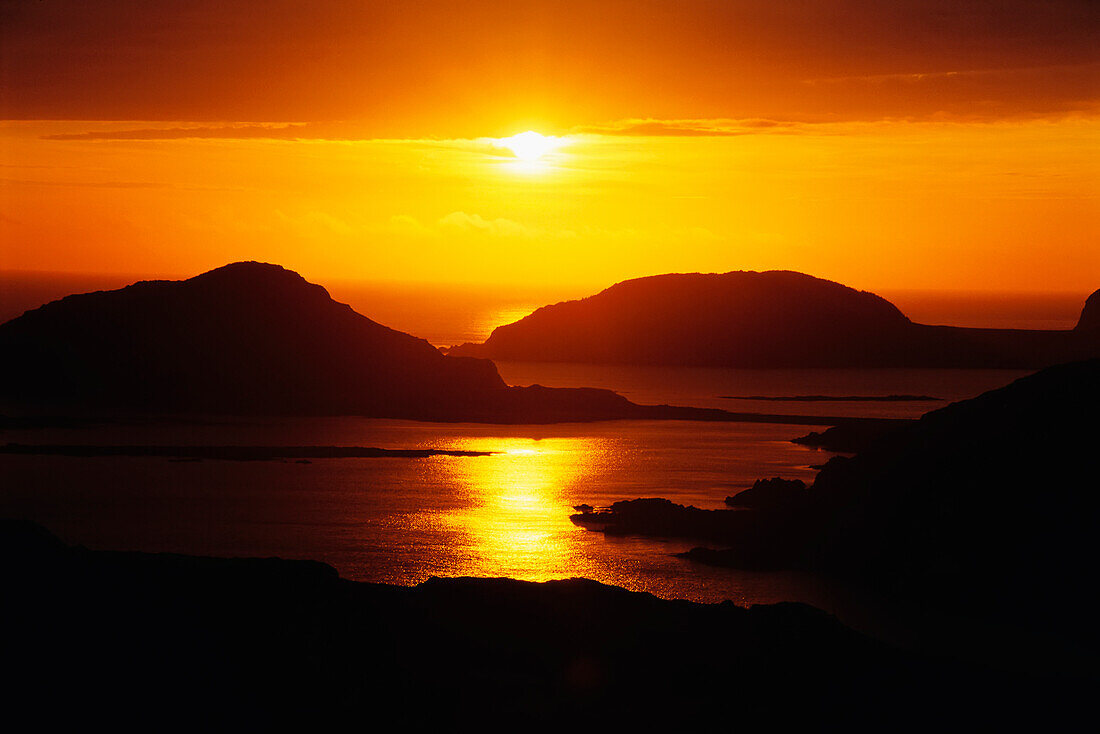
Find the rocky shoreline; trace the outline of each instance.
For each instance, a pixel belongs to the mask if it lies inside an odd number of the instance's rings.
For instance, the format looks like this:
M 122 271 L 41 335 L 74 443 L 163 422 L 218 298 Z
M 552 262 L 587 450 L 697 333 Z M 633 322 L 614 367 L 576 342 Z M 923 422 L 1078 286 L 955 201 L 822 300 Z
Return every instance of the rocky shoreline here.
M 1100 638 L 1091 619 L 1091 591 L 1081 583 L 1094 575 L 1098 499 L 1083 478 L 1091 476 L 1095 437 L 1083 429 L 1100 410 L 1100 359 L 1048 368 L 1004 387 L 926 414 L 920 420 L 891 430 L 862 433 L 843 426 L 810 436 L 815 443 L 856 453 L 829 459 L 809 488 L 780 478 L 760 481 L 752 488 L 726 499 L 729 510 L 706 510 L 652 498 L 615 502 L 610 508 L 572 515 L 574 523 L 613 535 L 639 535 L 689 538 L 705 543 L 682 556 L 709 565 L 752 570 L 800 570 L 847 580 L 910 605 L 935 605 L 940 612 L 1050 640 L 1051 647 L 1080 662 L 1100 652 Z

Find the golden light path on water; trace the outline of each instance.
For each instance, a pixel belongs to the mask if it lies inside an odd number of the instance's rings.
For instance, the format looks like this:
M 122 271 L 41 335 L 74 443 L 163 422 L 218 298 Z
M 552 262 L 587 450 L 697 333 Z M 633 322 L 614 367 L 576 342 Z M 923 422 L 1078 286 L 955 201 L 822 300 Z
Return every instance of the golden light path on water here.
M 666 426 L 650 426 L 666 440 L 660 447 L 634 445 L 612 428 L 585 428 L 594 433 L 582 436 L 451 436 L 430 442 L 432 448 L 494 452 L 488 457 L 435 457 L 430 460 L 441 483 L 456 490 L 448 507 L 404 516 L 403 530 L 435 538 L 430 556 L 415 559 L 401 577 L 386 579 L 392 583 L 418 583 L 430 576 L 508 578 L 537 582 L 580 577 L 665 598 L 685 598 L 710 602 L 730 600 L 743 605 L 795 600 L 811 603 L 837 614 L 839 608 L 830 591 L 819 583 L 796 574 L 738 571 L 694 564 L 673 556 L 698 544 L 685 539 L 608 536 L 576 526 L 569 518 L 578 502 L 607 506 L 617 500 L 672 494 L 679 503 L 708 507 L 718 503 L 713 482 L 722 478 L 731 466 L 723 459 L 719 475 L 685 488 L 684 480 L 700 479 L 699 450 L 710 442 L 666 434 Z M 791 450 L 788 440 L 769 437 L 763 443 L 785 453 Z M 709 426 L 703 431 L 715 439 L 729 433 L 732 428 Z M 767 473 L 768 457 L 741 457 L 763 462 L 752 475 Z M 756 436 L 759 426 L 736 429 Z M 729 447 L 715 446 L 728 456 Z
M 598 572 L 581 548 L 578 530 L 569 519 L 571 509 L 569 497 L 576 495 L 576 486 L 593 482 L 601 464 L 613 456 L 604 438 L 544 438 L 471 437 L 458 440 L 452 448 L 497 452 L 474 461 L 446 462 L 451 479 L 467 493 L 466 507 L 445 513 L 437 520 L 450 530 L 466 538 L 469 552 L 459 559 L 454 575 L 503 576 L 534 581 L 577 576 L 599 576 Z

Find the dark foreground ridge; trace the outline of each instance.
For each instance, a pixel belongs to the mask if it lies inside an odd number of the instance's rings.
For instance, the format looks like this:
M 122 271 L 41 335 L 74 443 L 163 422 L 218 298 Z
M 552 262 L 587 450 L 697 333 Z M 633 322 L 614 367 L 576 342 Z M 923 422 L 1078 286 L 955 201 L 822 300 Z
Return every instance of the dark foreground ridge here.
M 68 445 L 8 443 L 0 446 L 0 454 L 69 456 L 74 457 L 94 457 L 101 456 L 124 457 L 162 457 L 180 459 L 203 459 L 249 461 L 282 459 L 384 458 L 388 457 L 411 458 L 425 458 L 433 456 L 454 456 L 458 457 L 487 456 L 493 452 L 483 451 L 431 449 L 388 449 L 368 447 L 322 446 L 239 446 L 233 445 L 209 446 L 105 445 Z
M 1077 328 L 1067 331 L 976 329 L 914 324 L 886 299 L 833 282 L 790 271 L 739 271 L 720 274 L 669 274 L 624 281 L 588 298 L 545 306 L 517 322 L 496 328 L 484 344 L 465 344 L 451 349 L 450 354 L 504 360 L 753 368 L 912 367 L 1031 368 L 1100 356 L 1100 290 L 1088 299 Z
M 1100 652 L 1091 579 L 1100 560 L 1095 539 L 1100 531 L 1100 497 L 1095 490 L 1096 420 L 1100 412 L 1100 359 L 1049 368 L 983 395 L 930 412 L 917 421 L 876 437 L 853 458 L 835 457 L 823 467 L 811 488 L 799 493 L 788 483 L 762 483 L 753 489 L 752 509 L 708 511 L 655 499 L 616 503 L 598 523 L 613 532 L 696 537 L 712 544 L 689 552 L 689 558 L 711 564 L 744 568 L 798 568 L 845 578 L 896 598 L 1027 634 L 1083 664 Z M 592 527 L 597 513 L 576 518 Z M 778 495 L 773 503 L 762 500 L 771 489 Z
M 36 525 L 0 520 L 0 560 L 6 601 L 0 610 L 5 653 L 7 717 L 32 714 L 44 729 L 73 723 L 166 729 L 194 726 L 255 730 L 292 724 L 311 728 L 353 722 L 358 726 L 475 720 L 516 729 L 556 724 L 662 724 L 693 728 L 712 725 L 716 714 L 744 725 L 798 723 L 819 730 L 898 730 L 945 720 L 961 726 L 1036 719 L 1055 729 L 1085 708 L 1087 679 L 1002 673 L 908 656 L 856 634 L 818 610 L 796 604 L 744 608 L 668 601 L 579 579 L 538 584 L 501 579 L 434 579 L 412 588 L 348 582 L 322 563 L 273 559 L 228 559 L 92 551 L 64 545 Z

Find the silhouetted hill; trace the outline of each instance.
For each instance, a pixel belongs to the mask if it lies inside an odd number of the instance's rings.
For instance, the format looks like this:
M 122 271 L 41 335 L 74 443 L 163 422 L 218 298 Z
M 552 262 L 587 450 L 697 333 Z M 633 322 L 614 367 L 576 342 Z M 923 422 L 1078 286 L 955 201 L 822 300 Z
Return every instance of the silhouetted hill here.
M 925 583 L 987 601 L 993 591 L 1010 597 L 1027 587 L 1032 598 L 1070 594 L 1080 585 L 1079 573 L 1090 574 L 1100 558 L 1094 539 L 1100 527 L 1100 497 L 1095 490 L 1096 421 L 1100 411 L 1100 359 L 1048 368 L 1007 386 L 926 414 L 919 421 L 887 433 L 854 457 L 833 459 L 821 470 L 810 491 L 816 511 L 824 511 L 821 535 L 809 548 L 809 558 L 817 565 L 891 579 L 911 588 Z
M 1087 680 L 1002 673 L 905 655 L 850 631 L 822 612 L 796 603 L 745 608 L 669 601 L 579 579 L 538 584 L 501 579 L 434 579 L 412 588 L 345 581 L 323 563 L 271 559 L 219 559 L 160 554 L 96 552 L 63 544 L 35 525 L 0 520 L 0 569 L 5 600 L 0 610 L 5 672 L 5 713 L 9 721 L 33 721 L 43 729 L 108 725 L 112 730 L 285 729 L 325 730 L 338 723 L 374 729 L 479 720 L 490 729 L 661 723 L 676 731 L 711 727 L 716 717 L 773 729 L 795 724 L 817 730 L 894 731 L 949 722 L 960 726 L 1017 724 L 1036 716 L 1044 727 L 1062 728 L 1091 703 Z
M 491 362 L 446 358 L 426 342 L 384 327 L 331 300 L 326 290 L 279 266 L 256 263 L 234 263 L 184 281 L 143 281 L 119 290 L 75 295 L 44 305 L 0 326 L 0 350 L 7 356 L 0 368 L 0 387 L 6 399 L 58 405 L 198 412 L 330 413 L 345 409 L 370 415 L 413 414 L 451 403 L 455 394 L 498 390 L 504 387 Z
M 882 434 L 853 458 L 832 458 L 820 472 L 801 506 L 774 512 L 737 512 L 721 537 L 722 550 L 692 550 L 691 558 L 724 565 L 810 568 L 853 578 L 908 601 L 1023 627 L 1056 637 L 1065 636 L 1081 651 L 1100 651 L 1100 636 L 1094 626 L 1095 596 L 1091 583 L 1100 555 L 1095 541 L 1100 528 L 1100 500 L 1095 479 L 1097 418 L 1100 413 L 1100 359 L 1048 368 L 995 391 L 930 412 L 917 421 Z
M 624 281 L 588 298 L 544 307 L 517 322 L 496 328 L 485 344 L 466 344 L 451 349 L 450 354 L 509 360 L 745 367 L 1033 367 L 1100 355 L 1100 332 L 973 329 L 913 324 L 894 306 L 879 296 L 791 271 L 740 271 L 721 274 L 670 274 Z
M 1075 331 L 1082 332 L 1094 335 L 1100 335 L 1100 289 L 1090 295 L 1084 306 Z
M 1100 359 L 1051 367 L 1006 386 L 926 414 L 918 421 L 859 436 L 860 452 L 852 458 L 834 457 L 822 468 L 810 489 L 790 492 L 790 483 L 772 479 L 755 484 L 749 510 L 704 510 L 654 498 L 617 502 L 607 510 L 573 515 L 573 521 L 583 526 L 617 535 L 635 534 L 692 538 L 711 543 L 683 555 L 708 564 L 748 569 L 801 569 L 829 575 L 884 596 L 913 616 L 913 634 L 925 637 L 951 631 L 985 650 L 978 654 L 1013 664 L 1092 668 L 1100 647 L 1093 580 L 1099 559 L 1100 501 L 1096 480 L 1097 417 L 1100 413 Z
M 427 342 L 376 323 L 330 298 L 326 290 L 277 265 L 245 262 L 228 265 L 184 281 L 147 281 L 116 290 L 69 296 L 31 311 L 0 326 L 0 403 L 19 409 L 67 413 L 78 412 L 341 414 L 421 419 L 526 422 L 600 419 L 627 416 L 636 406 L 608 390 L 517 388 L 506 387 L 491 361 L 445 356 Z
M 383 326 L 332 300 L 324 289 L 277 265 L 246 262 L 228 265 L 184 281 L 147 281 L 116 290 L 69 296 L 26 313 L 0 327 L 0 406 L 18 413 L 17 424 L 58 424 L 83 416 L 109 416 L 120 413 L 346 415 L 424 420 L 508 423 L 543 423 L 621 419 L 794 422 L 828 426 L 853 419 L 736 413 L 716 409 L 637 405 L 606 389 L 506 386 L 490 360 L 444 355 L 425 341 Z

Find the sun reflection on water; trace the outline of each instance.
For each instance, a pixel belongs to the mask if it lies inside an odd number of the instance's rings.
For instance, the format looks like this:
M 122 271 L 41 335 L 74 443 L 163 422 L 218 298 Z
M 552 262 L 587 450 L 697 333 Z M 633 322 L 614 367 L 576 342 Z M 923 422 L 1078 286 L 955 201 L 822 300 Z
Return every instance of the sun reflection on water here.
M 495 451 L 494 455 L 474 461 L 447 462 L 453 481 L 467 493 L 465 507 L 444 514 L 438 519 L 466 540 L 467 546 L 457 560 L 454 575 L 502 576 L 535 581 L 589 575 L 595 570 L 577 542 L 578 529 L 568 520 L 571 509 L 569 498 L 580 483 L 591 481 L 604 450 L 602 438 L 551 438 L 547 439 L 478 437 L 461 439 L 454 447 L 466 450 Z

